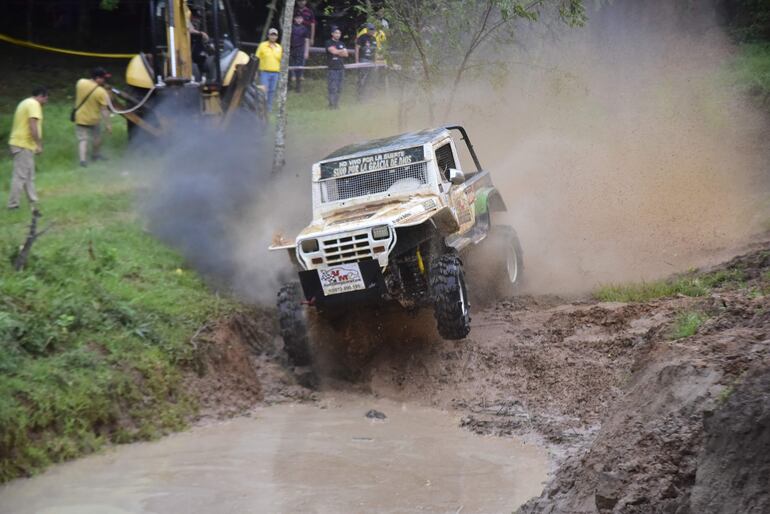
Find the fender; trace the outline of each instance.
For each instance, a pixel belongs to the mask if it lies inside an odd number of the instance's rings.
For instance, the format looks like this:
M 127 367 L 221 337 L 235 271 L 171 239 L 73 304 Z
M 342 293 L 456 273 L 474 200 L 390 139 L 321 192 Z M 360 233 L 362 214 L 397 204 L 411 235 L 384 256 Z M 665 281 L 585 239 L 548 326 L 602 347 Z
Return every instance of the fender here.
M 476 191 L 476 195 L 474 207 L 477 218 L 486 216 L 490 212 L 507 212 L 507 207 L 496 187 L 483 187 Z

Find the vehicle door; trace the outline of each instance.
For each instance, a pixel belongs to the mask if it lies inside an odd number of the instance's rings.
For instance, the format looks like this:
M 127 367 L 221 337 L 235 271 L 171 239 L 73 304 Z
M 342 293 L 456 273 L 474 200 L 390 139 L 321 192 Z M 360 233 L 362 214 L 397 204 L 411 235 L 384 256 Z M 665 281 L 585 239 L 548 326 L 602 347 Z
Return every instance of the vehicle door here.
M 451 139 L 434 146 L 434 149 L 442 187 L 444 191 L 448 191 L 448 202 L 454 213 L 460 226 L 459 232 L 462 234 L 470 230 L 475 225 L 475 211 L 474 207 L 475 197 L 475 192 L 472 187 L 468 187 L 465 183 L 455 185 L 450 182 L 450 169 L 455 169 L 461 171 L 456 150 Z

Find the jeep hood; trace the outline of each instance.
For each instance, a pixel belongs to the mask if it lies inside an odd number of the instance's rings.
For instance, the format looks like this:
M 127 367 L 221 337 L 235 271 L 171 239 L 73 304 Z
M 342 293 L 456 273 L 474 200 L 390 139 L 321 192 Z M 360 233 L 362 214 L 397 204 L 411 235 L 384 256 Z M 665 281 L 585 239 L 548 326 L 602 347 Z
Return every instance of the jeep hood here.
M 298 235 L 298 239 L 313 235 L 315 236 L 348 231 L 381 224 L 391 224 L 396 227 L 408 226 L 420 224 L 432 216 L 444 206 L 439 196 L 428 194 L 422 194 L 399 200 L 362 206 L 335 212 L 320 220 L 315 220 Z

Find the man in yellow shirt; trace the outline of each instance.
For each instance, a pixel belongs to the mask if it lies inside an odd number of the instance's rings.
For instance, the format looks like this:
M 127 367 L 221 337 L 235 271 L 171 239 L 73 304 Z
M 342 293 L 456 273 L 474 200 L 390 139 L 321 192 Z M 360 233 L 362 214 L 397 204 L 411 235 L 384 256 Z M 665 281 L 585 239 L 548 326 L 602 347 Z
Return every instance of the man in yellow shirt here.
M 15 111 L 12 128 L 9 140 L 10 150 L 13 157 L 13 169 L 10 193 L 7 205 L 8 209 L 15 209 L 19 207 L 21 192 L 25 191 L 32 210 L 35 210 L 38 199 L 34 185 L 35 173 L 35 156 L 43 151 L 42 136 L 43 112 L 42 106 L 48 101 L 48 90 L 42 86 L 32 90 L 32 96 L 20 102 Z
M 76 134 L 78 142 L 80 165 L 86 168 L 89 142 L 92 144 L 92 159 L 97 160 L 104 159 L 100 152 L 102 141 L 101 132 L 103 123 L 107 132 L 111 134 L 112 131 L 108 106 L 108 94 L 104 86 L 107 79 L 111 76 L 104 68 L 98 67 L 92 70 L 90 79 L 79 79 L 76 85 L 75 112 Z
M 264 41 L 258 45 L 255 57 L 259 60 L 260 82 L 266 89 L 267 96 L 266 101 L 267 107 L 267 111 L 271 112 L 273 100 L 280 76 L 280 72 L 282 53 L 281 45 L 277 43 L 278 35 L 278 30 L 274 28 L 270 28 L 268 32 L 268 41 Z

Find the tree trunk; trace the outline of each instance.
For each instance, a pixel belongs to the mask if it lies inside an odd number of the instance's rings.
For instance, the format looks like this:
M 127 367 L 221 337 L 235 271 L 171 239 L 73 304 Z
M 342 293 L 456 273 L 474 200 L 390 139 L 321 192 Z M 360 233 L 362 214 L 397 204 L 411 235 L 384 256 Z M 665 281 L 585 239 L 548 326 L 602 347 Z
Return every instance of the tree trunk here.
M 269 29 L 273 19 L 276 8 L 276 0 L 272 0 L 270 4 L 267 6 L 268 12 L 268 16 L 262 31 L 261 38 L 259 42 L 265 41 L 267 38 L 267 32 Z
M 285 164 L 285 140 L 287 120 L 286 106 L 287 100 L 290 45 L 293 13 L 295 0 L 286 0 L 282 18 L 282 26 L 281 45 L 283 50 L 281 61 L 281 73 L 277 91 L 278 95 L 278 112 L 276 122 L 276 132 L 274 150 L 274 158 L 272 171 L 274 175 L 280 172 L 283 168 Z

